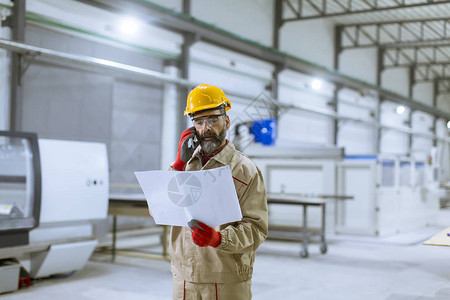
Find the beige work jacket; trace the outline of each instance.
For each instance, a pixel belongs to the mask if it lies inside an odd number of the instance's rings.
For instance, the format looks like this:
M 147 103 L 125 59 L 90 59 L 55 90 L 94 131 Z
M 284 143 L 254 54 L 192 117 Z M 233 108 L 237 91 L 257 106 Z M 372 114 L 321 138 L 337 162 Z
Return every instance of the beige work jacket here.
M 171 233 L 169 252 L 171 259 L 171 269 L 174 276 L 179 276 L 187 281 L 198 283 L 227 283 L 251 280 L 256 249 L 266 239 L 268 232 L 268 214 L 267 201 L 263 179 L 260 171 L 257 167 L 247 156 L 236 150 L 233 143 L 229 142 L 221 151 L 213 157 L 202 168 L 201 159 L 198 147 L 192 158 L 187 162 L 186 171 L 211 169 L 229 165 L 233 178 L 243 217 L 241 221 L 222 225 L 215 228 L 222 234 L 221 242 L 217 248 L 209 247 L 200 247 L 193 243 L 189 227 L 172 226 Z

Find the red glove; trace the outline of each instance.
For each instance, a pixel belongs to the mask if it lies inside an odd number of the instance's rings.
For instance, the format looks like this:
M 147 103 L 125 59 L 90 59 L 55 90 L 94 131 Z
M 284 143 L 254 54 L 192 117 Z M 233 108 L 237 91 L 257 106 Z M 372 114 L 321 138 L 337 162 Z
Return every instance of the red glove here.
M 192 238 L 195 244 L 201 247 L 211 246 L 216 248 L 220 244 L 221 240 L 221 233 L 217 231 L 203 223 L 197 220 L 193 219 L 188 224 L 191 230 Z
M 185 166 L 187 162 L 192 156 L 195 150 L 199 144 L 198 140 L 195 135 L 195 128 L 191 127 L 183 131 L 179 143 L 177 157 L 175 161 L 172 165 L 173 168 L 179 171 L 183 171 Z

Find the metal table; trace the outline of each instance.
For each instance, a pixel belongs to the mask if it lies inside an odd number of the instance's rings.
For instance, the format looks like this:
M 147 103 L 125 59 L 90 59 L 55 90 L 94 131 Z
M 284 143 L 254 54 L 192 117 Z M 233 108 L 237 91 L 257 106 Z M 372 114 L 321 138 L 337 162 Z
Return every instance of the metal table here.
M 304 258 L 309 257 L 308 248 L 308 241 L 311 236 L 318 235 L 320 238 L 320 252 L 324 255 L 327 251 L 327 245 L 325 236 L 326 220 L 326 207 L 327 199 L 334 200 L 344 200 L 353 199 L 353 196 L 321 195 L 299 194 L 267 194 L 267 200 L 269 207 L 271 204 L 294 205 L 300 205 L 303 209 L 303 220 L 301 228 L 289 226 L 279 226 L 269 225 L 269 238 L 273 239 L 290 240 L 300 240 L 302 243 L 302 248 L 299 255 Z M 308 231 L 308 206 L 313 206 L 320 207 L 321 211 L 321 226 L 318 231 L 319 232 L 309 229 Z
M 326 207 L 327 200 L 344 200 L 353 199 L 352 196 L 321 195 L 299 194 L 293 195 L 289 194 L 267 194 L 268 204 L 299 205 L 303 207 L 303 224 L 302 228 L 285 226 L 279 226 L 269 225 L 269 238 L 287 240 L 298 240 L 302 241 L 302 248 L 300 255 L 305 258 L 309 256 L 308 249 L 308 239 L 312 236 L 319 235 L 320 239 L 320 250 L 323 255 L 327 252 L 327 245 L 325 235 Z M 121 215 L 130 216 L 151 217 L 149 213 L 147 203 L 143 194 L 110 194 L 108 214 L 113 216 L 113 230 L 112 253 L 112 259 L 115 259 L 116 254 L 127 255 L 168 260 L 167 244 L 168 236 L 168 226 L 163 226 L 162 242 L 163 246 L 163 251 L 162 255 L 138 253 L 130 251 L 117 250 L 116 246 L 117 236 L 117 216 Z M 320 207 L 322 216 L 321 224 L 318 233 L 307 226 L 308 213 L 307 206 L 313 206 Z
M 117 240 L 117 216 L 128 216 L 147 217 L 151 217 L 148 208 L 147 202 L 143 194 L 109 194 L 109 201 L 108 214 L 113 216 L 112 248 L 112 259 L 114 262 L 116 254 L 149 258 L 169 260 L 167 248 L 168 240 L 168 226 L 163 225 L 162 242 L 163 250 L 161 255 L 148 253 L 144 253 L 132 251 L 117 250 L 116 244 Z

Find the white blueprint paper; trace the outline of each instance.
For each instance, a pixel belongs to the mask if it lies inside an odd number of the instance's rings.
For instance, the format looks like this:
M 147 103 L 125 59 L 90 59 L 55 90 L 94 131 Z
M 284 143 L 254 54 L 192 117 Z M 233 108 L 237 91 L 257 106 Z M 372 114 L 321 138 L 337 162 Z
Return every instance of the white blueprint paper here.
M 182 226 L 186 226 L 191 219 L 196 219 L 211 227 L 213 227 L 230 222 L 238 221 L 242 219 L 242 215 L 229 166 L 207 170 L 195 171 L 154 171 L 134 172 L 143 191 L 150 210 L 154 218 L 156 224 L 165 225 Z

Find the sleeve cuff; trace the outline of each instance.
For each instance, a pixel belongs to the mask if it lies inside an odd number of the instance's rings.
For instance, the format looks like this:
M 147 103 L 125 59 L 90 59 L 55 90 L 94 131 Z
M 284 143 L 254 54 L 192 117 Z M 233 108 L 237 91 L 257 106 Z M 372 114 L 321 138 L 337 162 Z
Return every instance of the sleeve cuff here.
M 226 248 L 226 247 L 228 244 L 228 240 L 226 236 L 227 234 L 225 230 L 221 230 L 220 232 L 221 236 L 221 240 L 218 246 L 217 247 L 218 249 L 222 249 Z

